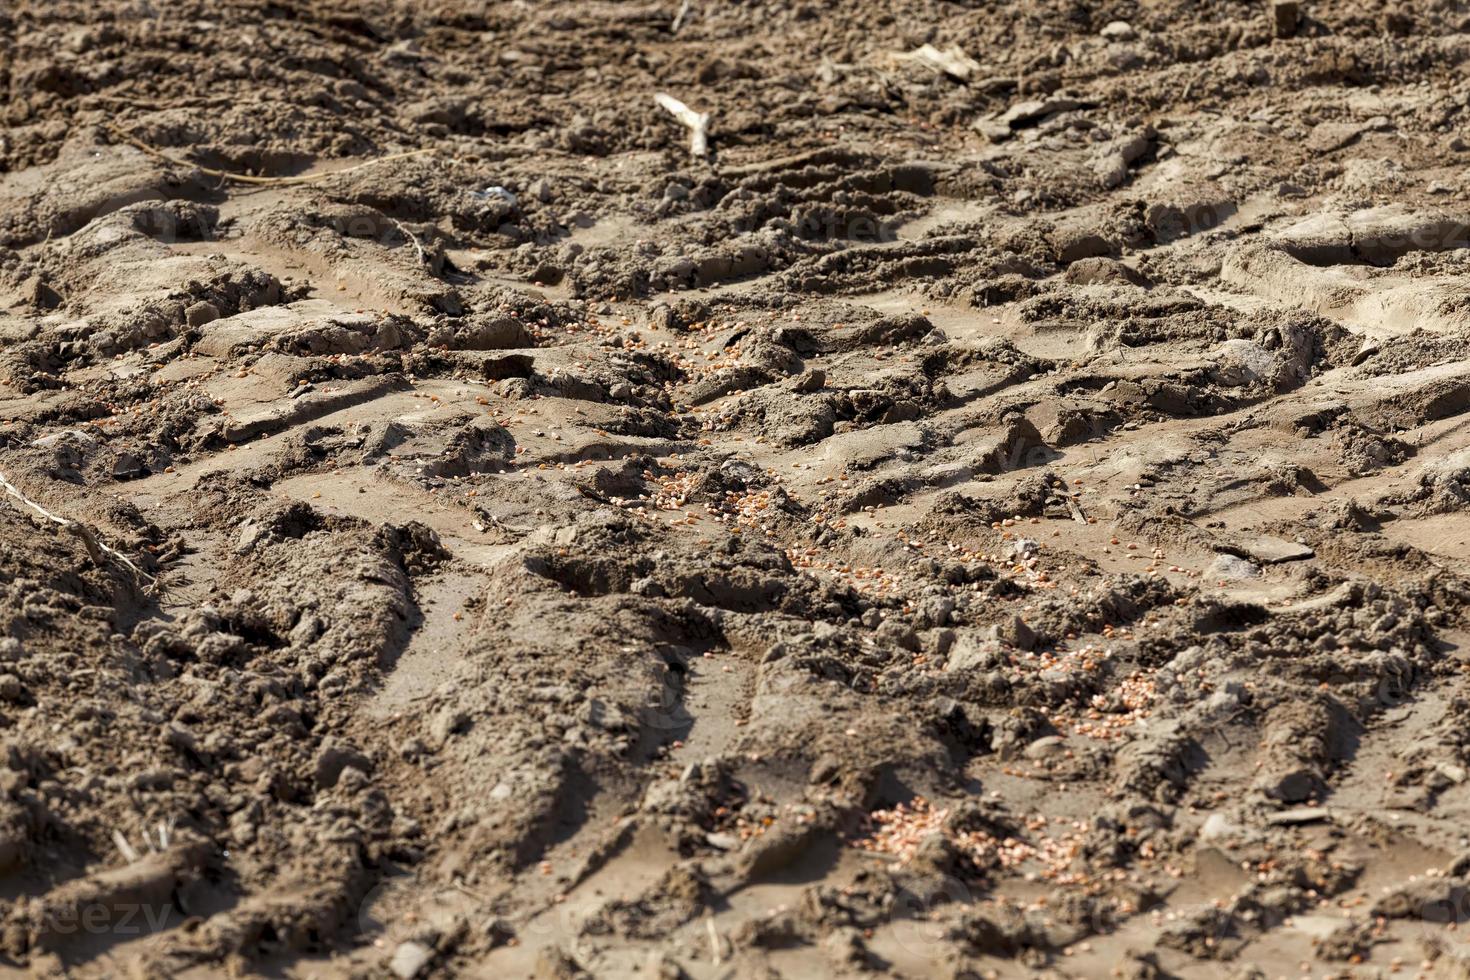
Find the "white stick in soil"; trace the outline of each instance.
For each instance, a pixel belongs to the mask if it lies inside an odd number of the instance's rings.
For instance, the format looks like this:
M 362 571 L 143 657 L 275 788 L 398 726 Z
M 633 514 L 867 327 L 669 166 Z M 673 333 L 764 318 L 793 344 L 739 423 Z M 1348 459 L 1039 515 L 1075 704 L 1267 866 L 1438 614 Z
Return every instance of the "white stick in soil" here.
M 699 160 L 708 156 L 708 142 L 707 131 L 709 114 L 696 112 L 681 101 L 666 93 L 660 92 L 654 98 L 658 105 L 673 115 L 677 120 L 691 131 L 690 148 L 691 155 Z
M 140 855 L 120 830 L 114 828 L 111 832 L 114 844 L 127 862 L 131 864 L 136 862 L 140 859 Z

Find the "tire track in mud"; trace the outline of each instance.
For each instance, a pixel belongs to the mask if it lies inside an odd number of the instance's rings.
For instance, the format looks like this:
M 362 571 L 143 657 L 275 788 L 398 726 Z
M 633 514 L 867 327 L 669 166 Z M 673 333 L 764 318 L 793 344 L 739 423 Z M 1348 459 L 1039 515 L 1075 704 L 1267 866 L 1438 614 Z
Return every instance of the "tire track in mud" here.
M 294 433 L 299 431 L 307 425 L 318 422 L 317 413 L 309 411 L 304 413 L 294 411 L 287 415 L 279 431 L 271 435 L 266 447 L 255 452 L 251 462 L 257 467 L 268 462 L 272 457 L 280 452 L 279 446 L 290 442 Z M 876 500 L 880 501 L 882 511 L 887 515 L 901 515 L 907 511 L 912 518 L 924 514 L 924 505 L 911 498 L 909 490 L 903 489 L 904 484 L 885 484 Z M 318 478 L 304 478 L 296 477 L 277 482 L 277 487 L 288 497 L 310 500 L 321 500 L 325 490 L 334 485 L 330 480 L 324 482 Z M 843 450 L 831 458 L 846 460 L 848 465 L 862 465 L 864 444 L 882 435 L 886 423 L 881 422 L 872 429 L 854 429 L 853 448 Z M 381 512 L 386 514 L 394 509 L 394 499 L 393 495 L 384 496 L 379 488 L 387 489 L 379 478 L 377 482 L 358 488 L 367 491 L 366 513 Z M 764 465 L 768 474 L 785 464 L 793 456 L 805 455 L 799 451 L 795 453 L 770 452 L 756 445 L 753 458 L 758 467 Z M 352 497 L 350 486 L 343 486 L 340 491 L 334 490 L 330 496 L 339 503 L 315 504 L 330 513 L 335 509 L 345 512 L 364 512 L 364 506 L 351 507 Z M 729 736 L 734 733 L 731 729 L 716 737 L 705 735 L 699 741 L 701 754 L 719 755 L 731 748 Z M 992 400 L 1005 400 L 1012 397 L 1013 388 L 1000 387 L 982 397 L 975 404 L 965 406 L 966 411 L 973 411 L 978 418 L 983 419 L 987 416 L 988 402 Z M 821 370 L 829 378 L 833 378 L 839 371 L 851 369 L 846 366 L 838 367 L 819 356 L 808 360 L 808 370 Z M 880 533 L 893 527 L 878 517 L 875 512 L 874 516 L 854 519 L 858 526 L 870 529 L 870 533 Z M 1014 465 L 1017 454 L 1002 453 L 1002 464 L 995 475 L 1012 480 L 1016 475 L 1015 471 L 1008 471 L 1007 467 Z M 895 458 L 891 448 L 879 448 L 873 459 L 878 466 L 892 465 Z M 571 457 L 553 450 L 544 457 L 554 466 L 559 463 L 564 467 L 572 461 Z M 1160 422 L 1145 420 L 1144 425 L 1133 438 L 1143 441 L 1147 439 L 1150 426 L 1167 425 L 1172 424 L 1167 420 Z M 977 471 L 973 471 L 957 475 L 949 481 L 950 486 L 969 485 Z M 386 414 L 380 408 L 374 412 L 387 418 L 408 405 L 401 401 L 391 407 L 385 404 Z M 821 481 L 832 479 L 834 475 L 826 469 L 837 469 L 839 473 L 845 467 L 829 467 L 818 471 L 821 475 L 814 477 L 819 486 Z M 429 519 L 430 526 L 439 525 L 446 535 L 455 521 L 442 519 Z M 925 457 L 910 455 L 899 464 L 903 469 L 903 464 L 914 465 L 922 464 Z M 850 514 L 855 510 L 862 514 L 868 505 L 860 507 L 842 508 L 837 512 Z M 441 613 L 437 613 L 435 630 L 445 629 Z M 784 530 L 777 535 L 790 543 L 792 531 Z M 469 592 L 461 588 L 457 594 L 461 600 L 468 597 Z M 938 421 L 944 417 L 941 411 L 929 417 L 932 421 Z M 711 413 L 721 411 L 721 403 L 716 402 L 710 409 Z M 353 421 L 360 424 L 363 420 L 363 416 L 359 411 Z M 556 935 L 565 938 L 567 927 L 563 927 Z M 624 884 L 625 888 L 636 887 L 637 876 L 630 880 L 636 884 Z M 1051 454 L 1049 459 L 1065 458 L 1065 454 Z M 803 485 L 796 492 L 809 491 L 813 487 Z M 568 581 L 580 580 L 584 577 L 579 572 Z M 741 396 L 739 392 L 726 397 L 738 400 Z M 300 491 L 293 491 L 293 481 L 302 487 Z M 589 906 L 585 911 L 589 914 L 597 909 Z M 846 519 L 839 517 L 835 523 L 839 525 Z M 1007 532 L 1001 531 L 1001 538 L 1008 537 Z M 698 727 L 698 714 L 692 719 Z M 941 447 L 923 451 L 928 454 Z M 571 949 L 576 950 L 577 946 L 574 940 Z M 758 520 L 752 527 L 761 527 Z M 536 463 L 538 468 L 548 463 Z M 879 441 L 874 445 L 883 446 L 883 442 Z M 900 453 L 904 452 L 900 441 Z M 611 880 L 619 880 L 615 874 Z M 798 461 L 796 466 L 805 467 Z M 823 387 L 831 387 L 830 382 Z M 779 483 L 789 483 L 782 479 Z M 1023 403 L 1030 400 L 1022 398 Z M 1034 426 L 1030 431 L 1036 433 Z M 1406 383 L 1412 383 L 1412 377 Z M 1228 423 L 1228 418 L 1221 421 Z M 340 481 L 347 484 L 351 481 Z M 408 649 L 412 649 L 411 641 Z M 1066 380 L 1063 375 L 1062 382 Z M 391 386 L 387 390 L 393 390 Z
M 182 157 L 279 172 L 426 143 L 436 154 L 263 192 L 219 187 L 88 134 L 97 91 L 76 71 L 96 51 L 133 63 L 145 44 L 132 19 L 98 22 L 71 6 L 24 14 L 16 119 L 1 178 L 5 469 L 53 509 L 105 531 L 161 579 L 150 596 L 52 530 L 6 519 L 0 706 L 7 760 L 0 811 L 0 949 L 17 966 L 81 975 L 251 968 L 334 975 L 898 974 L 1218 975 L 1244 962 L 1275 972 L 1467 959 L 1454 940 L 1464 886 L 1463 565 L 1470 534 L 1459 195 L 1438 141 L 1465 103 L 1445 71 L 1464 35 L 1438 11 L 1364 13 L 1324 2 L 1284 36 L 1231 4 L 1140 12 L 1120 26 L 1043 4 L 1020 12 L 916 10 L 848 22 L 765 4 L 773 33 L 764 51 L 729 50 L 737 12 L 700 6 L 678 30 L 654 8 L 351 12 L 318 3 L 267 32 L 302 57 L 278 69 L 233 44 L 264 29 L 249 11 L 197 6 L 227 23 L 224 56 L 252 66 L 264 100 L 210 111 L 190 101 L 191 77 L 137 74 L 128 129 Z M 717 158 L 692 164 L 641 93 L 607 101 L 612 77 L 628 87 L 688 88 L 715 107 Z M 901 28 L 929 17 L 986 60 L 984 80 L 923 68 Z M 175 25 L 157 23 L 148 42 L 189 64 Z M 167 912 L 143 935 L 117 925 L 133 905 Z M 67 57 L 40 69 L 37 43 L 65 32 Z M 813 65 L 813 29 L 834 55 Z

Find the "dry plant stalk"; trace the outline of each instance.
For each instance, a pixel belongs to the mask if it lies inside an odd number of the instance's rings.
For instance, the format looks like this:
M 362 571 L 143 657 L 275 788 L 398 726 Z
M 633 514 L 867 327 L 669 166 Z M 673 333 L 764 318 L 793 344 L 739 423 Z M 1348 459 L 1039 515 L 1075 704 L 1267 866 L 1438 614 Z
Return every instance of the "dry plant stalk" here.
M 670 113 L 691 132 L 690 143 L 690 152 L 693 157 L 703 160 L 708 154 L 708 126 L 709 114 L 696 112 L 681 101 L 667 93 L 659 92 L 654 97 L 658 105 Z
M 154 580 L 145 573 L 123 554 L 101 542 L 91 529 L 80 523 L 57 515 L 47 510 L 38 503 L 28 497 L 2 473 L 0 473 L 0 485 L 6 493 L 40 515 L 64 528 L 81 539 L 95 565 L 100 567 L 103 563 L 103 554 L 110 555 L 121 563 L 138 578 L 150 583 Z
M 412 234 L 400 221 L 393 219 L 393 223 L 397 229 L 415 248 L 419 262 L 423 265 L 430 265 L 428 257 L 417 237 Z

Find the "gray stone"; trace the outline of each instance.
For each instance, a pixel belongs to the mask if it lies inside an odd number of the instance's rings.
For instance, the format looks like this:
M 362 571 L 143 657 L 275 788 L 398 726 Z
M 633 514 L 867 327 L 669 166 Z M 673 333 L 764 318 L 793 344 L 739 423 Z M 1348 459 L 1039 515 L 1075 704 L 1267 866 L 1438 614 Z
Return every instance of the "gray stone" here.
M 398 945 L 389 964 L 390 971 L 402 980 L 410 980 L 420 974 L 433 958 L 434 954 L 433 949 L 419 942 L 407 941 Z
M 1205 569 L 1205 578 L 1214 580 L 1237 581 L 1258 578 L 1261 573 L 1259 567 L 1253 563 L 1233 555 L 1221 554 Z

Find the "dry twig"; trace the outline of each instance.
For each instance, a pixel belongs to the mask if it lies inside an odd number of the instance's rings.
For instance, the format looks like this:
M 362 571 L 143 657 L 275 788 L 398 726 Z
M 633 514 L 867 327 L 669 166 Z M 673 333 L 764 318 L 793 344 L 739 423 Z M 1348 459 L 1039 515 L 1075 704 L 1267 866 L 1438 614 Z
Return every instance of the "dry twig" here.
M 112 840 L 126 861 L 131 864 L 140 860 L 140 854 L 131 844 L 125 835 L 119 829 L 115 828 L 111 832 Z
M 393 219 L 393 223 L 403 236 L 412 243 L 417 253 L 418 258 L 421 264 L 428 265 L 429 261 L 428 257 L 425 252 L 417 237 L 412 234 L 400 221 Z
M 11 497 L 19 501 L 27 507 L 79 537 L 86 548 L 93 563 L 100 567 L 103 563 L 103 553 L 110 555 L 122 564 L 137 577 L 151 583 L 152 579 L 123 554 L 101 542 L 92 530 L 81 523 L 61 517 L 47 510 L 26 495 L 0 472 L 0 487 Z
M 712 960 L 714 966 L 718 967 L 722 963 L 721 946 L 721 940 L 712 915 L 707 911 L 705 917 L 705 923 L 710 943 Z

